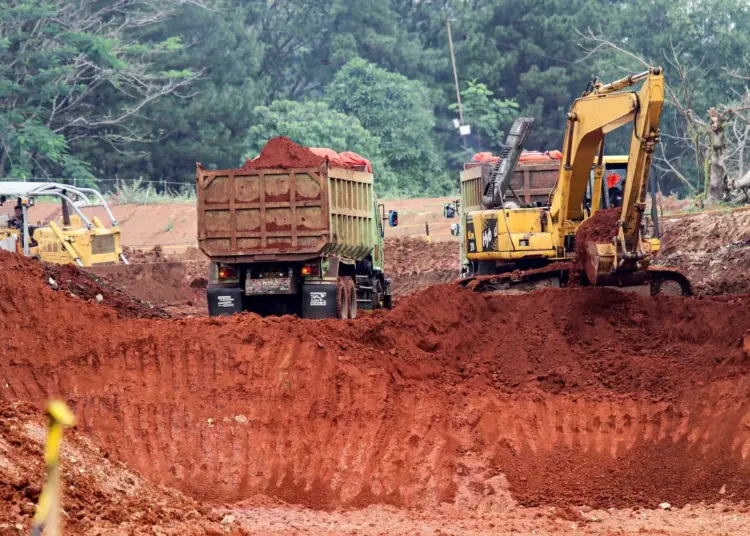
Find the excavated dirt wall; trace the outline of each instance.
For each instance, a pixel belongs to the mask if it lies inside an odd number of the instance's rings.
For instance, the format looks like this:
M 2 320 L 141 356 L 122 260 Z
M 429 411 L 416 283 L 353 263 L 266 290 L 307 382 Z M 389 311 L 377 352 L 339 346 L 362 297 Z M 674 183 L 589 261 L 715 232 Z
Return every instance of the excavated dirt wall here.
M 521 296 L 481 296 L 451 285 L 437 286 L 404 299 L 397 309 L 352 322 L 306 321 L 288 317 L 263 319 L 251 314 L 222 319 L 143 320 L 122 318 L 115 310 L 52 291 L 33 272 L 31 261 L 0 253 L 0 345 L 0 400 L 38 402 L 58 392 L 70 402 L 79 417 L 83 431 L 154 483 L 171 485 L 202 501 L 238 501 L 260 494 L 319 509 L 387 504 L 425 508 L 461 498 L 477 503 L 500 491 L 504 481 L 521 504 L 587 504 L 600 507 L 750 500 L 750 333 L 750 296 L 705 299 L 650 298 L 603 289 L 552 289 Z

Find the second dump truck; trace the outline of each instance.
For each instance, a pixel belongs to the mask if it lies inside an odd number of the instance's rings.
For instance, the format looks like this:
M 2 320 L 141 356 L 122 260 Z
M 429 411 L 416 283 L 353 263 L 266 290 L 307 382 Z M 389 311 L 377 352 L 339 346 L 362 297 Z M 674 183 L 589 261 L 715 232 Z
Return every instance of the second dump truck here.
M 338 159 L 321 156 L 284 138 L 270 140 L 259 157 L 246 163 L 242 169 L 208 170 L 197 164 L 198 230 L 199 247 L 211 260 L 207 292 L 209 315 L 214 316 L 249 311 L 264 315 L 295 314 L 304 318 L 355 318 L 360 311 L 391 307 L 390 281 L 384 271 L 384 220 L 392 226 L 398 225 L 398 214 L 390 210 L 387 216 L 383 205 L 379 205 L 374 190 L 374 177 L 368 162 L 355 159 Z

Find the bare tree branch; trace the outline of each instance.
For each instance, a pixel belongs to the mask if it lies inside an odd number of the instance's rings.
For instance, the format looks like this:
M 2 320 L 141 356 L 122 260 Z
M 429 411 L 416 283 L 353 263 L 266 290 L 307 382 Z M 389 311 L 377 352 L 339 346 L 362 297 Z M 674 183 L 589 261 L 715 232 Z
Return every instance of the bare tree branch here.
M 9 140 L 18 138 L 18 133 L 39 123 L 53 133 L 73 141 L 87 136 L 120 145 L 126 138 L 142 141 L 144 137 L 128 125 L 157 100 L 169 96 L 188 98 L 194 94 L 183 90 L 204 73 L 160 72 L 156 62 L 173 50 L 173 42 L 141 44 L 135 37 L 140 30 L 165 21 L 178 9 L 189 6 L 201 9 L 210 9 L 205 0 L 112 0 L 105 2 L 97 0 L 49 0 L 40 3 L 36 10 L 23 10 L 18 0 L 7 0 L 9 9 L 0 19 L 0 36 L 11 36 L 14 46 L 0 51 L 0 58 L 6 76 L 14 85 L 0 97 L 0 115 L 4 112 L 13 118 L 7 124 L 13 136 L 2 139 L 0 176 L 14 149 L 43 173 L 47 172 L 45 162 L 63 157 L 59 149 L 48 159 L 9 145 Z M 103 93 L 118 102 L 117 109 L 101 105 Z

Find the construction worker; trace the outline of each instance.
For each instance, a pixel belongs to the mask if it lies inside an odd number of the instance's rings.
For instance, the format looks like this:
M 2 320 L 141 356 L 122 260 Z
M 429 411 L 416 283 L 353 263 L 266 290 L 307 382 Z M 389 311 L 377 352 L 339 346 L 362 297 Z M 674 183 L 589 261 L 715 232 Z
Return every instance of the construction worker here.
M 609 202 L 610 207 L 622 207 L 622 199 L 623 197 L 622 190 L 618 183 L 620 183 L 621 177 L 617 173 L 611 172 L 607 177 L 607 182 Z
M 8 227 L 23 230 L 23 212 L 22 207 L 19 205 L 14 208 L 14 217 L 8 221 Z
M 20 230 L 21 234 L 21 244 L 23 244 L 24 236 L 24 218 L 23 211 L 22 207 L 19 205 L 14 208 L 14 217 L 8 221 L 8 228 L 14 228 Z M 29 246 L 37 246 L 38 244 L 36 240 L 33 237 L 36 227 L 29 225 L 28 229 L 29 233 Z

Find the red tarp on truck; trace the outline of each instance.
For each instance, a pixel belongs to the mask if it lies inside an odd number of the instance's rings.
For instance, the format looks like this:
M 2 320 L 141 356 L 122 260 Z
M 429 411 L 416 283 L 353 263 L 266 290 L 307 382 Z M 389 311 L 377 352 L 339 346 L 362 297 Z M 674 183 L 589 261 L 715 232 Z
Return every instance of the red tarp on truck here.
M 556 160 L 560 160 L 562 156 L 562 152 L 555 150 L 544 152 L 534 151 L 524 151 L 518 160 L 521 162 L 530 162 Z M 483 163 L 495 163 L 499 160 L 499 156 L 495 156 L 490 152 L 481 152 L 475 154 L 472 158 L 472 162 Z
M 331 166 L 347 169 L 352 169 L 363 168 L 367 173 L 372 173 L 372 167 L 370 161 L 354 152 L 348 151 L 339 153 L 329 148 L 311 148 L 308 150 L 317 155 L 328 159 Z

